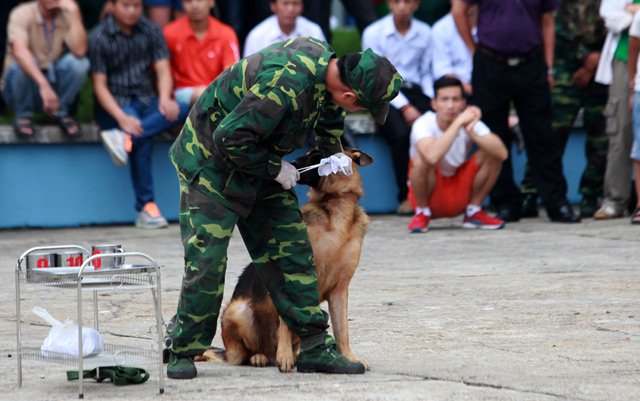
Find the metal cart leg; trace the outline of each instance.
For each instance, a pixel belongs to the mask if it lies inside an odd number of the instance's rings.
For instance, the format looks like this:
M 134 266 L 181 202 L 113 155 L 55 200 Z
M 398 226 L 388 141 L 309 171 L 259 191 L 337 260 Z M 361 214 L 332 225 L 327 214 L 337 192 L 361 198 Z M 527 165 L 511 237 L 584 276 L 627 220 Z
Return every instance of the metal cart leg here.
M 79 399 L 84 399 L 83 390 L 83 347 L 82 324 L 83 326 L 82 317 L 82 294 L 81 290 L 82 286 L 82 278 L 79 276 L 77 286 L 77 303 L 78 309 L 77 313 L 78 319 L 77 318 L 78 328 L 78 358 L 79 388 Z
M 164 339 L 161 310 L 162 312 L 161 291 L 161 285 L 160 272 L 156 265 L 156 289 L 152 285 L 151 290 L 155 308 L 156 316 L 156 328 L 158 339 L 159 365 L 159 394 L 164 394 L 164 382 L 163 359 L 163 353 Z
M 22 386 L 22 356 L 21 333 L 21 313 L 20 290 L 20 270 L 16 269 L 15 277 L 16 293 L 16 341 L 17 347 L 16 351 L 18 376 L 18 387 L 21 388 Z

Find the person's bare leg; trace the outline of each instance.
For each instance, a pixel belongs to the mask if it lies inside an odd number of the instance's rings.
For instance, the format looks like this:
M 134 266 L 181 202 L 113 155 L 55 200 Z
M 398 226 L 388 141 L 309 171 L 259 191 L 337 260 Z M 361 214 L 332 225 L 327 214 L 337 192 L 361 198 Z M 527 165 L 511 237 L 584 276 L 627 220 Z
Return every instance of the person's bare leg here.
M 428 203 L 429 198 L 435 187 L 435 166 L 428 163 L 426 161 L 420 154 L 412 159 L 412 165 L 409 179 L 410 179 L 411 186 L 417 207 L 425 208 L 429 206 Z
M 640 208 L 640 161 L 638 160 L 632 160 L 633 171 L 635 179 L 635 186 L 636 194 L 638 199 L 637 202 L 636 207 Z
M 495 184 L 501 170 L 502 162 L 498 159 L 490 156 L 479 150 L 476 154 L 475 158 L 479 168 L 473 181 L 472 192 L 469 203 L 473 205 L 481 206 L 483 202 Z

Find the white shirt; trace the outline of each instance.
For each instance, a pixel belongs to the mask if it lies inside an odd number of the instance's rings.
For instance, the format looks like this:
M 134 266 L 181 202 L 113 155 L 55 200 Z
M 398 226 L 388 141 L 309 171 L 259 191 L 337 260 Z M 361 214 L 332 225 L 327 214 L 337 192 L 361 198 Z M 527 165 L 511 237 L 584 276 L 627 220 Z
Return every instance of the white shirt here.
M 433 93 L 433 84 L 431 70 L 431 28 L 425 23 L 414 18 L 408 31 L 404 36 L 397 32 L 392 15 L 389 14 L 368 26 L 363 32 L 362 41 L 362 50 L 370 48 L 378 54 L 387 57 L 406 81 L 420 85 L 424 93 L 431 97 Z M 398 110 L 409 103 L 408 99 L 401 93 L 389 103 Z
M 297 17 L 294 30 L 289 35 L 281 31 L 276 15 L 272 15 L 254 27 L 249 33 L 244 44 L 243 58 L 253 54 L 274 43 L 301 36 L 308 36 L 325 41 L 327 41 L 319 25 L 301 16 Z
M 437 168 L 443 176 L 453 176 L 458 168 L 466 161 L 467 155 L 471 149 L 473 142 L 463 128 L 461 128 L 448 151 L 439 163 Z M 438 125 L 435 112 L 428 111 L 416 120 L 412 127 L 410 141 L 410 158 L 412 159 L 418 154 L 417 143 L 422 139 L 429 137 L 441 138 L 444 134 Z M 478 121 L 473 128 L 473 132 L 479 136 L 489 135 L 491 131 L 482 121 Z
M 634 14 L 633 20 L 631 24 L 629 29 L 629 33 L 630 37 L 632 37 L 640 39 L 640 12 Z M 637 61 L 637 67 L 636 74 L 634 78 L 634 92 L 640 92 L 640 56 Z
M 612 66 L 615 51 L 618 45 L 622 32 L 630 26 L 632 19 L 632 14 L 625 11 L 625 7 L 633 1 L 631 0 L 603 0 L 600 6 L 599 12 L 604 21 L 608 31 L 602 51 L 597 70 L 594 78 L 596 82 L 606 85 L 610 85 L 613 81 Z
M 452 74 L 467 83 L 471 82 L 473 63 L 473 56 L 460 35 L 454 21 L 453 16 L 449 13 L 436 22 L 432 28 L 432 53 L 433 57 L 432 68 L 432 78 L 434 82 L 443 76 L 448 74 Z M 472 33 L 475 37 L 476 28 L 474 26 Z

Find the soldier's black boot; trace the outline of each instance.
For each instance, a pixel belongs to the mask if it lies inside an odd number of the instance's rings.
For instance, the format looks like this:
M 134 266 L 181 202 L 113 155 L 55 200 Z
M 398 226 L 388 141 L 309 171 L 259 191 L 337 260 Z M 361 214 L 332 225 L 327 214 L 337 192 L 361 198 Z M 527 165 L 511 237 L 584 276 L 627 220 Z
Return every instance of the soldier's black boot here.
M 341 374 L 363 374 L 365 371 L 365 366 L 359 362 L 352 362 L 342 355 L 337 349 L 335 341 L 331 336 L 325 334 L 325 342 L 307 350 L 301 350 L 296 364 L 298 372 L 309 373 L 316 372 L 320 373 Z
M 194 379 L 197 375 L 197 370 L 194 361 L 192 357 L 181 357 L 171 352 L 170 352 L 168 365 L 167 366 L 167 377 L 173 379 Z

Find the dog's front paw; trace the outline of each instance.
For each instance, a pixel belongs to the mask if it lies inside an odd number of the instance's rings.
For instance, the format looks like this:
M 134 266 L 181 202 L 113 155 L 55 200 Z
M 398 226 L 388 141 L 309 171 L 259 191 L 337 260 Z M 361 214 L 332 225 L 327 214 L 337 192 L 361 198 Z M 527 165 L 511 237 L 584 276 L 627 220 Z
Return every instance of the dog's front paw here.
M 251 357 L 249 362 L 251 366 L 258 367 L 264 367 L 268 365 L 268 358 L 263 354 L 255 354 Z
M 284 373 L 287 373 L 292 371 L 295 365 L 295 358 L 294 358 L 292 353 L 281 353 L 283 354 L 278 354 L 276 358 L 278 365 L 279 370 Z

